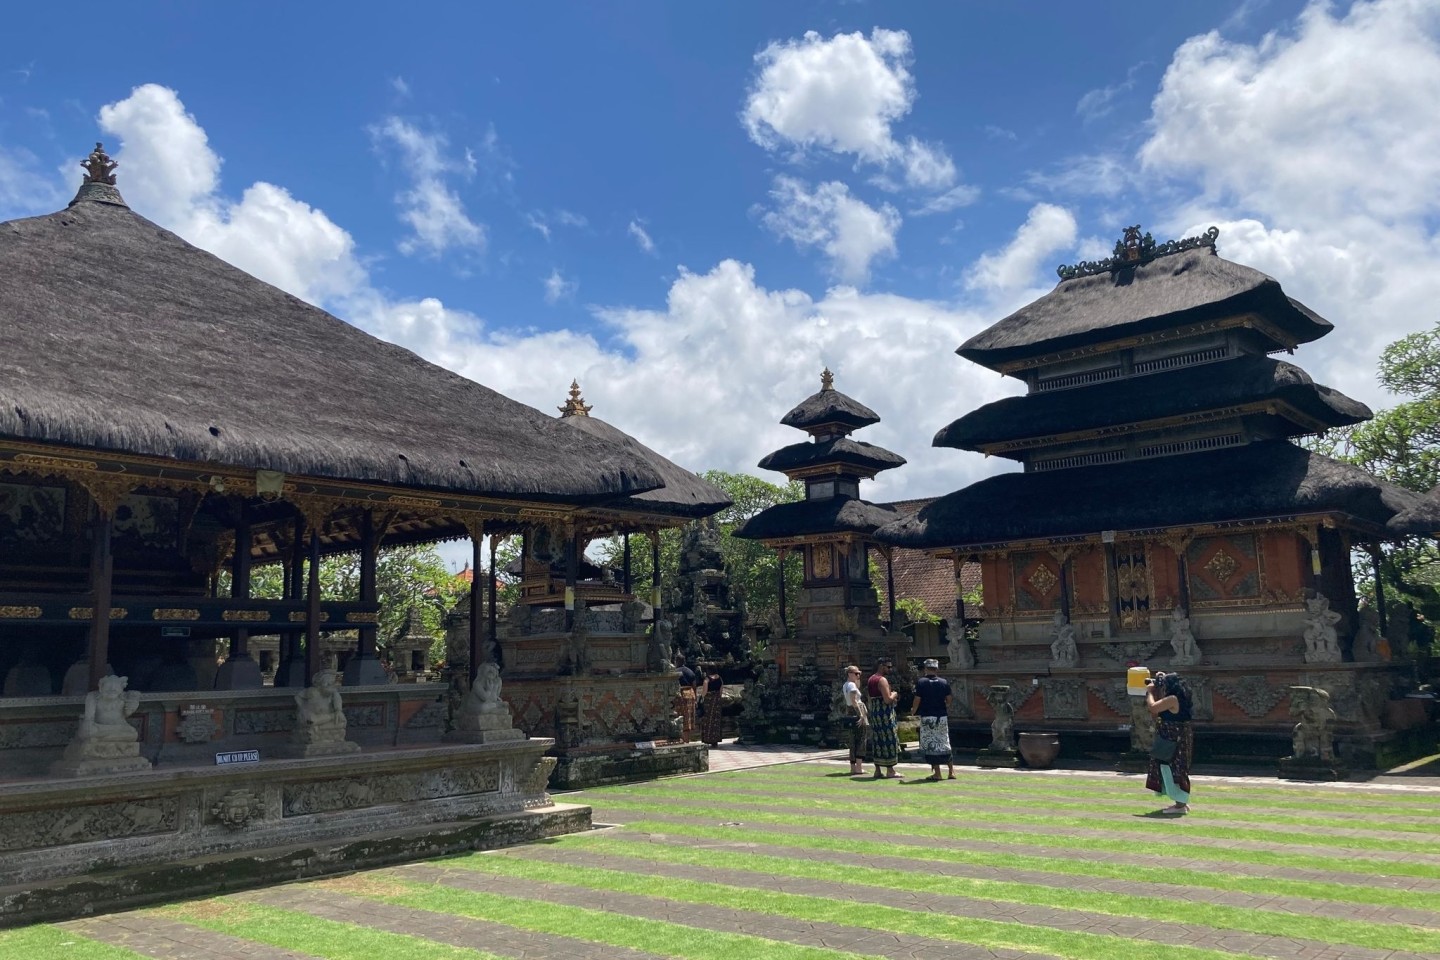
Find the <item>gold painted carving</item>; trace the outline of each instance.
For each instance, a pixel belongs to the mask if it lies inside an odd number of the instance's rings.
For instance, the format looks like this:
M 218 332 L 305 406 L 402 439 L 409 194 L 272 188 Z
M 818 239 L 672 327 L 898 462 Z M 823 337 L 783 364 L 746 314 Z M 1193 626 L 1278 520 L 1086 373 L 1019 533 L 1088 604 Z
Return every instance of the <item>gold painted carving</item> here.
M 387 498 L 387 502 L 398 505 L 407 506 L 414 506 L 439 509 L 442 505 L 442 501 L 438 499 L 423 498 L 400 495 L 392 495 Z
M 823 580 L 831 578 L 833 571 L 833 549 L 830 545 L 817 546 L 812 551 L 812 567 L 815 578 Z
M 1234 575 L 1240 564 L 1221 549 L 1217 551 L 1205 565 L 1205 569 L 1211 573 L 1219 583 L 1224 584 Z
M 86 471 L 96 471 L 100 468 L 96 461 L 21 453 L 14 456 L 13 462 L 35 467 L 44 468 L 65 472 Z
M 71 607 L 68 612 L 69 618 L 75 620 L 88 620 L 93 618 L 94 611 L 94 607 Z M 111 607 L 109 616 L 111 620 L 124 619 L 128 614 L 127 608 Z
M 0 619 L 36 619 L 42 616 L 42 608 L 35 606 L 20 606 L 0 606 Z
M 179 608 L 157 608 L 152 611 L 152 620 L 176 620 L 193 621 L 200 619 L 200 611 L 195 609 Z
M 378 622 L 378 613 L 374 612 L 352 612 L 346 614 L 345 619 L 347 623 L 368 624 L 373 624 Z
M 1042 564 L 1028 577 L 1028 581 L 1039 593 L 1042 597 L 1048 595 L 1058 582 L 1058 578 L 1052 573 L 1048 567 Z
M 270 611 L 260 610 L 227 610 L 222 613 L 222 620 L 232 622 L 236 621 L 249 622 L 265 622 L 271 619 Z
M 309 615 L 305 612 L 291 612 L 289 615 L 289 621 L 293 623 L 303 623 L 307 621 Z M 320 615 L 321 622 L 328 622 L 330 614 L 322 612 Z

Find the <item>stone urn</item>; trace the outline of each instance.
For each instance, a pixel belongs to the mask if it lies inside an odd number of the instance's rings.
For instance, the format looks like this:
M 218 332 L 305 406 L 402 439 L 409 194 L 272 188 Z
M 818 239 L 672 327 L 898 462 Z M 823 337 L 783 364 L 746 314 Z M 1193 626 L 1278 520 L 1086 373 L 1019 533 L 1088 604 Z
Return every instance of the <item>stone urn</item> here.
M 1018 736 L 1018 749 L 1027 766 L 1031 768 L 1041 769 L 1049 767 L 1058 756 L 1060 748 L 1059 734 L 1055 732 L 1020 732 Z

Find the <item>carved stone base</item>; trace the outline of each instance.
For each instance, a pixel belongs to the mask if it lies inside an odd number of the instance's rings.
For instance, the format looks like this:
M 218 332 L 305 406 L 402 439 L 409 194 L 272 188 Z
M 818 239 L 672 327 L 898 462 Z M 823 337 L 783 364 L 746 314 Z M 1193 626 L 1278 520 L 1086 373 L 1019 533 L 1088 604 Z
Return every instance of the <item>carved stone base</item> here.
M 1333 781 L 1343 779 L 1347 772 L 1346 768 L 1336 760 L 1323 760 L 1311 758 L 1301 759 L 1286 757 L 1278 761 L 1278 777 L 1285 779 L 1312 781 Z
M 95 758 L 64 758 L 51 766 L 51 775 L 57 777 L 83 777 L 104 776 L 140 772 L 147 772 L 153 769 L 151 761 L 137 754 L 129 757 Z
M 1019 757 L 1017 752 L 1012 750 L 995 750 L 987 748 L 978 751 L 976 759 L 976 765 L 983 768 L 1013 768 L 1019 765 Z
M 289 742 L 277 752 L 279 756 L 290 758 L 312 758 L 319 757 L 340 756 L 359 753 L 361 748 L 357 742 L 347 741 L 339 741 L 304 743 Z
M 525 732 L 509 727 L 499 729 L 485 730 L 453 730 L 443 735 L 442 741 L 452 743 L 490 744 L 527 739 Z

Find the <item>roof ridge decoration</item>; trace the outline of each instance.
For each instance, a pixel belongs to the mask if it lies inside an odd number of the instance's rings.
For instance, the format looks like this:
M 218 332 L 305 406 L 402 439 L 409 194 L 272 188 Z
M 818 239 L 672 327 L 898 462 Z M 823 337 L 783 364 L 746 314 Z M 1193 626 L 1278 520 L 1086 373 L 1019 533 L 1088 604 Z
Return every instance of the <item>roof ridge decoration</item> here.
M 572 380 L 568 398 L 563 406 L 556 408 L 560 411 L 561 417 L 582 416 L 588 417 L 593 405 L 587 405 L 582 398 L 578 380 Z
M 116 185 L 116 178 L 113 171 L 118 167 L 118 162 L 114 161 L 105 153 L 102 142 L 96 142 L 95 149 L 80 165 L 86 171 L 83 182 L 87 184 L 94 183 L 112 186 Z
M 827 366 L 822 370 L 821 379 L 822 391 L 832 391 L 834 388 L 834 375 Z
M 1209 246 L 1213 253 L 1219 233 L 1218 227 L 1212 226 L 1201 235 L 1170 241 L 1157 245 L 1149 231 L 1141 234 L 1141 225 L 1125 227 L 1123 237 L 1116 242 L 1112 257 L 1097 261 L 1082 261 L 1072 265 L 1060 265 L 1057 269 L 1058 276 L 1063 281 L 1115 271 L 1124 268 L 1142 265 L 1160 257 Z

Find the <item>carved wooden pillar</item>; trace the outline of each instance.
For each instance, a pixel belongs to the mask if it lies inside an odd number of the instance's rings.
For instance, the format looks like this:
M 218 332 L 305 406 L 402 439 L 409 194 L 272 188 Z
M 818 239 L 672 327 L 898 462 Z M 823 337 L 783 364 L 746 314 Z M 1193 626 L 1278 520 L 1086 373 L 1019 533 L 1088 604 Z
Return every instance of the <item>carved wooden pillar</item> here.
M 889 629 L 893 630 L 896 618 L 896 604 L 893 562 L 894 547 L 887 545 L 884 549 L 886 561 L 886 575 L 888 618 L 887 622 Z
M 652 611 L 652 621 L 657 622 L 661 617 L 663 605 L 662 598 L 662 581 L 660 565 L 660 532 L 658 528 L 650 533 L 652 560 L 652 595 L 651 599 Z
M 955 607 L 955 612 L 959 625 L 963 630 L 966 620 L 966 612 L 963 583 L 963 572 L 964 558 L 957 553 L 952 557 L 953 573 L 956 600 Z
M 360 566 L 358 598 L 361 602 L 374 603 L 378 598 L 378 549 L 380 532 L 376 532 L 374 518 L 370 510 L 363 510 L 360 515 Z M 360 626 L 358 633 L 357 657 L 362 660 L 376 658 L 378 623 L 371 623 Z
M 113 558 L 111 550 L 111 539 L 114 504 L 106 504 L 97 499 L 95 516 L 92 528 L 92 547 L 89 574 L 92 611 L 88 650 L 88 690 L 98 690 L 100 680 L 107 672 L 109 635 L 113 574 Z
M 305 674 L 306 686 L 313 685 L 314 677 L 323 670 L 320 635 L 321 613 L 320 572 L 321 546 L 321 533 L 318 523 L 311 523 L 310 527 L 309 543 Z
M 787 629 L 786 590 L 786 563 L 789 552 L 782 547 L 778 552 L 777 568 L 778 572 L 778 609 L 780 622 L 783 629 Z
M 565 552 L 566 573 L 564 602 L 565 614 L 564 622 L 566 632 L 574 630 L 576 590 L 578 574 L 578 556 L 579 552 L 578 535 L 571 528 L 567 532 Z
M 504 663 L 503 651 L 498 641 L 497 616 L 497 537 L 492 534 L 489 540 L 489 571 L 487 579 L 489 598 L 489 638 L 493 650 L 496 664 L 503 669 Z
M 1383 637 L 1387 635 L 1388 622 L 1382 568 L 1383 555 L 1378 543 L 1368 544 L 1366 549 L 1372 560 L 1374 574 L 1377 618 L 1377 625 L 1379 633 Z
M 477 676 L 484 651 L 484 635 L 481 572 L 482 568 L 484 527 L 483 522 L 478 521 L 468 525 L 472 544 L 472 560 L 471 564 L 472 576 L 470 594 L 469 627 L 469 661 L 468 668 L 469 678 L 472 684 Z
M 622 586 L 622 592 L 629 596 L 632 589 L 632 561 L 630 536 L 628 532 L 623 535 Z
M 236 599 L 250 599 L 250 587 L 253 540 L 248 504 L 242 502 L 239 508 L 239 517 L 236 527 L 234 553 L 232 559 L 232 581 L 231 598 Z M 239 660 L 248 658 L 248 629 L 240 627 L 234 631 L 230 657 Z

